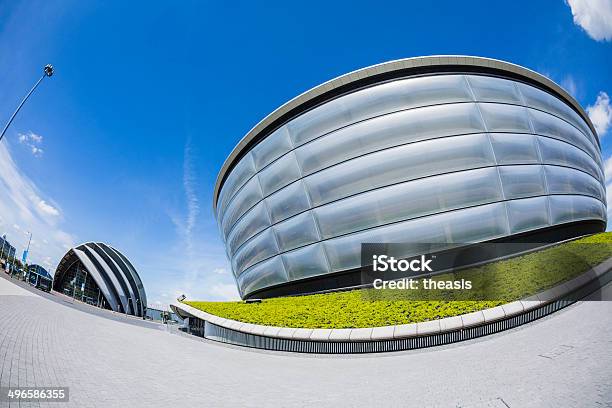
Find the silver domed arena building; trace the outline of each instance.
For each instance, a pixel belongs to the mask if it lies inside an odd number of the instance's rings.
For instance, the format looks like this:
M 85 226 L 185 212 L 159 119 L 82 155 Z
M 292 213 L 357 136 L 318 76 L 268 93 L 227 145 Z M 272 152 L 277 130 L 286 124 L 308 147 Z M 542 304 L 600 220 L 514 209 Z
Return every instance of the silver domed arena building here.
M 54 276 L 53 289 L 57 292 L 62 293 L 75 299 L 95 306 L 143 318 L 146 314 L 147 300 L 143 284 L 136 270 L 127 258 L 120 252 L 109 245 L 99 242 L 88 242 L 70 249 L 63 257 L 59 263 Z
M 239 143 L 226 160 L 218 176 L 214 194 L 214 211 L 239 290 L 243 298 L 309 293 L 359 285 L 360 243 L 424 242 L 473 243 L 504 239 L 537 242 L 553 242 L 606 230 L 606 197 L 599 139 L 588 116 L 572 96 L 548 78 L 520 66 L 488 58 L 453 56 L 433 56 L 393 61 L 355 71 L 318 86 L 289 101 L 258 123 Z

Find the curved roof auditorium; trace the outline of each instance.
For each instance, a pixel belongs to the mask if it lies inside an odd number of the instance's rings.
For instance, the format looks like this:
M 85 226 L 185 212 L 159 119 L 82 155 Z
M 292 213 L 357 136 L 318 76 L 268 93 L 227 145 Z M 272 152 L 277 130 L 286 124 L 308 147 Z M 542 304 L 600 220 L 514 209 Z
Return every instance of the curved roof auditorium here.
M 70 249 L 63 257 L 57 267 L 53 284 L 53 290 L 89 304 L 121 313 L 142 317 L 146 315 L 147 300 L 143 284 L 136 270 L 127 258 L 120 252 L 108 244 L 89 242 Z
M 478 57 L 434 56 L 394 61 L 358 70 L 315 87 L 283 105 L 260 122 L 239 142 L 222 167 L 214 192 L 214 211 L 242 298 L 306 293 L 352 286 L 360 266 L 360 243 L 419 242 L 459 243 L 492 241 L 504 238 L 542 239 L 543 234 L 554 241 L 606 230 L 606 199 L 600 145 L 591 121 L 577 102 L 563 89 L 537 72 L 506 62 Z

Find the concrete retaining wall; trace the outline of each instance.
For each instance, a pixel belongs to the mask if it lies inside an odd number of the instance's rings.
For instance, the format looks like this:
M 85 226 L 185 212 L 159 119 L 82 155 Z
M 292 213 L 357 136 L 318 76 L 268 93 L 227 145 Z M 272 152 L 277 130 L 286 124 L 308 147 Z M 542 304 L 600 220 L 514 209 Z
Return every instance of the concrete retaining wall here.
M 564 283 L 525 299 L 496 307 L 458 316 L 417 323 L 369 328 L 341 329 L 312 329 L 279 327 L 251 324 L 219 317 L 178 302 L 171 305 L 172 310 L 180 316 L 200 322 L 201 329 L 194 334 L 213 340 L 227 343 L 272 350 L 324 353 L 349 353 L 402 350 L 434 346 L 465 340 L 506 330 L 537 319 L 569 305 L 595 291 L 612 280 L 612 258 L 579 276 Z

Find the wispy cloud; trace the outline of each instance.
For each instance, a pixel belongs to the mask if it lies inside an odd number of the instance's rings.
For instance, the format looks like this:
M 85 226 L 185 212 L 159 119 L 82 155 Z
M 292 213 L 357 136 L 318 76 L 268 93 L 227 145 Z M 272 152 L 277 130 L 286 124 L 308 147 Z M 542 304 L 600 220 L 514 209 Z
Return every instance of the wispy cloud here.
M 142 269 L 150 273 L 157 269 L 156 274 L 164 275 L 164 279 L 152 280 L 145 282 L 149 302 L 158 306 L 161 304 L 164 308 L 172 301 L 182 294 L 186 295 L 188 299 L 195 300 L 220 301 L 240 300 L 233 276 L 226 267 L 227 262 L 222 247 L 218 245 L 206 242 L 210 237 L 194 242 L 197 255 L 190 258 L 182 255 L 180 250 L 173 249 L 164 254 L 157 254 L 152 258 L 148 260 L 148 265 L 143 265 Z M 218 273 L 223 270 L 228 273 Z
M 183 163 L 183 189 L 185 194 L 186 206 L 186 214 L 184 222 L 182 223 L 183 229 L 182 234 L 184 239 L 186 252 L 186 260 L 188 265 L 184 272 L 184 285 L 189 288 L 195 284 L 199 272 L 194 263 L 194 237 L 193 235 L 200 209 L 195 187 L 196 180 L 193 168 L 193 154 L 191 144 L 191 138 L 188 137 L 184 146 Z
M 40 263 L 50 268 L 61 258 L 67 249 L 74 245 L 75 237 L 61 228 L 64 218 L 61 208 L 51 197 L 46 196 L 30 178 L 23 173 L 11 156 L 8 141 L 4 139 L 0 145 L 0 192 L 2 196 L 0 203 L 0 212 L 2 216 L 0 224 L 0 231 L 7 234 L 9 241 L 16 246 L 18 253 L 26 246 L 30 231 L 34 236 L 30 253 L 30 259 L 34 262 Z
M 182 188 L 184 195 L 184 204 L 181 210 L 167 210 L 168 215 L 173 223 L 178 237 L 177 247 L 168 251 L 158 263 L 168 265 L 166 273 L 175 275 L 175 279 L 168 280 L 166 286 L 151 287 L 151 292 L 156 294 L 150 297 L 150 302 L 157 307 L 165 306 L 173 299 L 182 294 L 192 299 L 215 300 L 238 300 L 239 298 L 232 274 L 228 272 L 227 261 L 223 249 L 214 237 L 216 229 L 211 230 L 202 227 L 201 223 L 209 220 L 200 218 L 201 209 L 195 165 L 197 157 L 189 137 L 185 143 L 183 152 L 182 181 Z
M 177 233 L 180 237 L 188 255 L 193 255 L 194 239 L 194 229 L 197 223 L 200 207 L 195 186 L 197 181 L 193 169 L 193 155 L 190 138 L 188 138 L 185 144 L 183 154 L 183 162 L 182 187 L 186 204 L 185 209 L 180 211 L 168 210 L 167 213 L 175 227 Z
M 584 29 L 591 38 L 597 41 L 612 41 L 612 1 L 608 0 L 567 0 L 567 4 L 570 6 L 573 17 L 574 23 Z
M 586 110 L 600 138 L 602 138 L 609 130 L 612 123 L 612 107 L 610 103 L 610 98 L 607 93 L 602 91 L 598 95 L 594 105 L 589 105 Z
M 45 151 L 41 147 L 43 140 L 43 136 L 36 134 L 31 131 L 27 133 L 19 133 L 18 138 L 19 142 L 27 147 L 31 151 L 32 155 L 36 157 L 41 157 Z
M 606 185 L 607 184 L 612 181 L 612 157 L 609 157 L 604 163 L 604 172 L 606 181 Z
M 231 300 L 237 300 L 237 292 L 235 284 L 229 284 L 219 283 L 214 285 L 213 285 L 211 289 L 211 293 L 219 298 Z
M 563 79 L 560 84 L 569 94 L 576 98 L 577 96 L 577 86 L 576 82 L 573 77 L 574 76 L 568 75 L 563 78 Z
M 609 205 L 612 203 L 612 157 L 609 157 L 605 160 L 604 165 L 605 182 L 606 188 L 606 195 L 608 206 L 608 219 L 612 219 L 612 206 Z
M 38 206 L 39 210 L 45 214 L 53 216 L 59 216 L 60 214 L 58 209 L 49 204 L 44 200 L 41 199 L 38 203 Z
M 188 137 L 184 149 L 183 174 L 183 187 L 185 192 L 185 196 L 187 204 L 187 214 L 185 222 L 185 234 L 187 247 L 190 252 L 193 248 L 193 231 L 200 211 L 199 200 L 198 200 L 194 186 L 195 178 L 193 171 L 193 163 L 191 143 L 191 139 Z

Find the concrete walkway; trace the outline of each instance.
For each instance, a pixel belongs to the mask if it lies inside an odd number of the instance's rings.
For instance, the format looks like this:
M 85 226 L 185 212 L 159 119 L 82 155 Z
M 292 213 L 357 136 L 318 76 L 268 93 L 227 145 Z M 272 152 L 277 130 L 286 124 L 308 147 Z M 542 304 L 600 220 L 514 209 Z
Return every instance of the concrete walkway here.
M 4 279 L 0 279 L 0 386 L 70 386 L 69 404 L 49 403 L 40 406 L 109 407 L 236 406 L 263 407 L 307 406 L 462 407 L 570 407 L 612 406 L 612 302 L 581 302 L 547 318 L 508 332 L 450 346 L 407 352 L 354 356 L 312 356 L 247 350 L 108 319 L 33 294 Z M 612 295 L 612 285 L 605 287 L 606 295 Z

